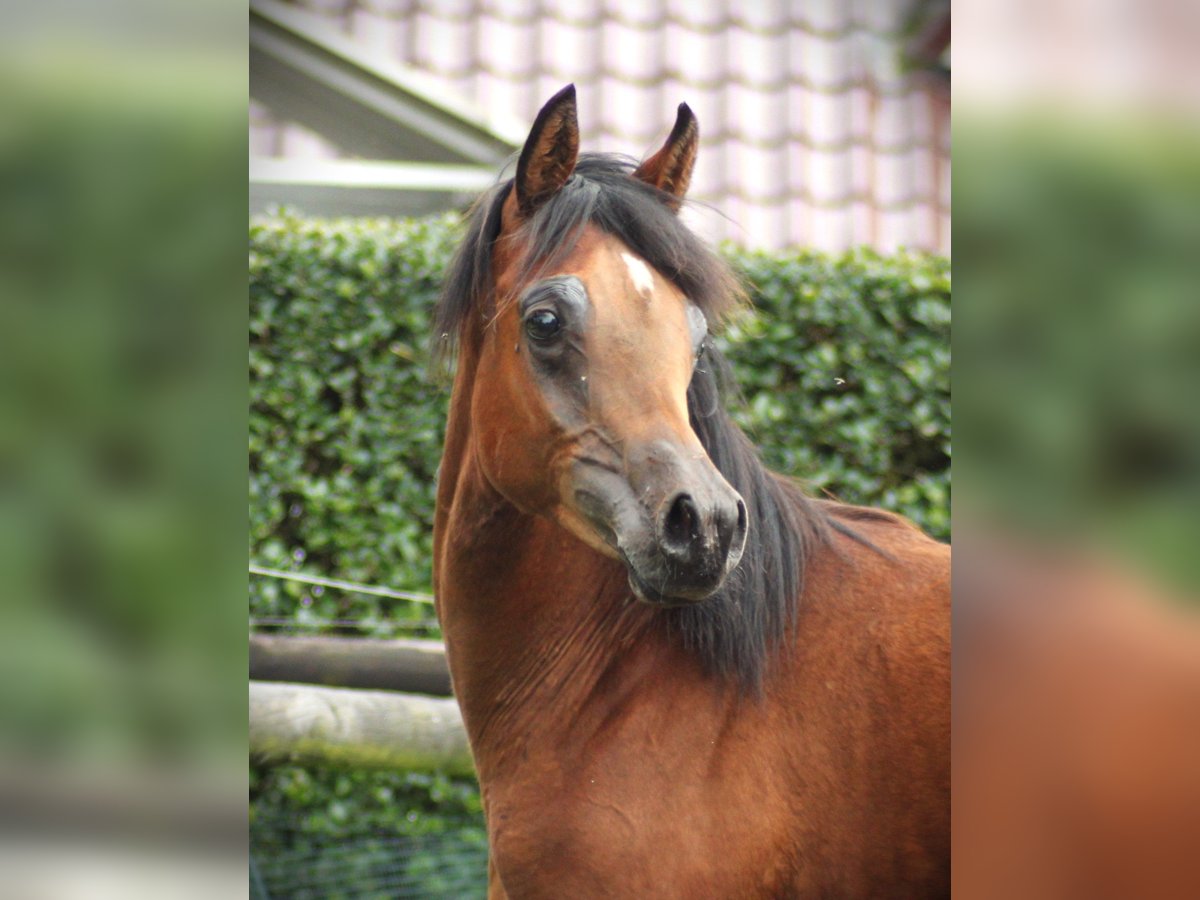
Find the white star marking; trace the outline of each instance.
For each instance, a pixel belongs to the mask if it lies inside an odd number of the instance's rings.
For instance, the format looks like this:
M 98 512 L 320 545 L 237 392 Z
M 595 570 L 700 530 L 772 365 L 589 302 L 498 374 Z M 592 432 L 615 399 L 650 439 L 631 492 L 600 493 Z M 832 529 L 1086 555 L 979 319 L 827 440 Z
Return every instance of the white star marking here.
M 642 260 L 625 251 L 621 255 L 626 264 L 634 286 L 645 299 L 649 300 L 653 292 L 653 275 L 648 265 Z

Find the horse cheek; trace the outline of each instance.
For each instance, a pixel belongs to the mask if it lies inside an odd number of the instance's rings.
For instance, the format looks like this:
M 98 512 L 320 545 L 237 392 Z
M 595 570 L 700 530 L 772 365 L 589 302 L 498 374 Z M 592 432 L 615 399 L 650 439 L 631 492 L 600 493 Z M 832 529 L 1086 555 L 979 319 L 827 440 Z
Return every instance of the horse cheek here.
M 522 512 L 545 515 L 556 502 L 555 491 L 546 477 L 552 454 L 554 435 L 538 399 L 518 372 L 506 365 L 491 381 L 477 383 L 474 401 L 473 417 L 476 427 L 479 462 L 491 486 Z

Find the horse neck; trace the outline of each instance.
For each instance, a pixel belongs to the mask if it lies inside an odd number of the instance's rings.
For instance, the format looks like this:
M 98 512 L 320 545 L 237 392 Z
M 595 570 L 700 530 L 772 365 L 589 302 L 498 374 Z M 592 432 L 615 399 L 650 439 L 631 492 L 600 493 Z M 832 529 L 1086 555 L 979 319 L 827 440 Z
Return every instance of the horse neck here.
M 470 426 L 470 399 L 474 378 L 472 353 L 461 358 L 453 395 L 439 485 L 435 535 L 435 580 L 441 621 L 457 695 L 482 774 L 492 747 L 500 751 L 510 734 L 559 740 L 547 710 L 592 708 L 620 701 L 621 685 L 645 674 L 644 667 L 661 635 L 649 609 L 632 601 L 623 566 L 588 547 L 556 523 L 521 511 L 491 487 L 479 464 Z

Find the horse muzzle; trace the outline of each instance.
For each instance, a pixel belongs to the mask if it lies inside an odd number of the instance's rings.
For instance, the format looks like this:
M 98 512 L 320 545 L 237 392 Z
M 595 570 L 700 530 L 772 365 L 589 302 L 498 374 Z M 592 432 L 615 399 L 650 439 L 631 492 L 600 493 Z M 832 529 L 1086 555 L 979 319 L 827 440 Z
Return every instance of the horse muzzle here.
M 747 537 L 748 525 L 745 503 L 707 458 L 687 459 L 671 447 L 659 443 L 629 461 L 626 472 L 617 472 L 613 466 L 579 466 L 576 471 L 575 498 L 577 507 L 604 542 L 626 565 L 631 589 L 640 600 L 657 605 L 674 606 L 700 602 L 716 593 L 741 560 Z

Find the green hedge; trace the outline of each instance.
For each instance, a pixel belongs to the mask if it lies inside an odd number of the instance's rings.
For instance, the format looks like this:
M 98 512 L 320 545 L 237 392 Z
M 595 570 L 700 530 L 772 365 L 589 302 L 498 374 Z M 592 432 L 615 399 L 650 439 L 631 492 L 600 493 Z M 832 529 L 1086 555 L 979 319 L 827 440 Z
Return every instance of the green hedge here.
M 353 772 L 278 766 L 250 770 L 250 846 L 254 896 L 299 898 L 380 897 L 465 898 L 483 895 L 486 878 L 487 841 L 478 788 L 474 781 L 412 772 Z
M 259 565 L 308 571 L 401 589 L 429 592 L 434 483 L 449 391 L 428 372 L 430 316 L 444 266 L 461 231 L 456 215 L 420 220 L 312 220 L 285 216 L 253 220 L 250 231 L 250 558 Z M 898 510 L 941 539 L 949 537 L 949 367 L 950 267 L 944 258 L 910 254 L 883 256 L 862 250 L 835 257 L 812 253 L 769 254 L 728 250 L 728 259 L 746 276 L 757 311 L 742 317 L 718 340 L 732 363 L 745 401 L 734 403 L 736 417 L 760 446 L 769 464 L 841 499 Z M 251 616 L 316 624 L 329 619 L 360 619 L 365 633 L 386 633 L 396 620 L 431 617 L 428 607 L 252 578 Z
M 757 442 L 769 464 L 806 482 L 815 493 L 827 493 L 845 501 L 886 508 L 905 514 L 938 539 L 950 539 L 950 264 L 945 258 L 908 254 L 882 256 L 863 249 L 835 257 L 815 253 L 785 254 L 750 253 L 729 249 L 726 256 L 748 281 L 756 312 L 729 329 L 719 343 L 730 358 L 745 402 L 734 406 L 735 418 Z

